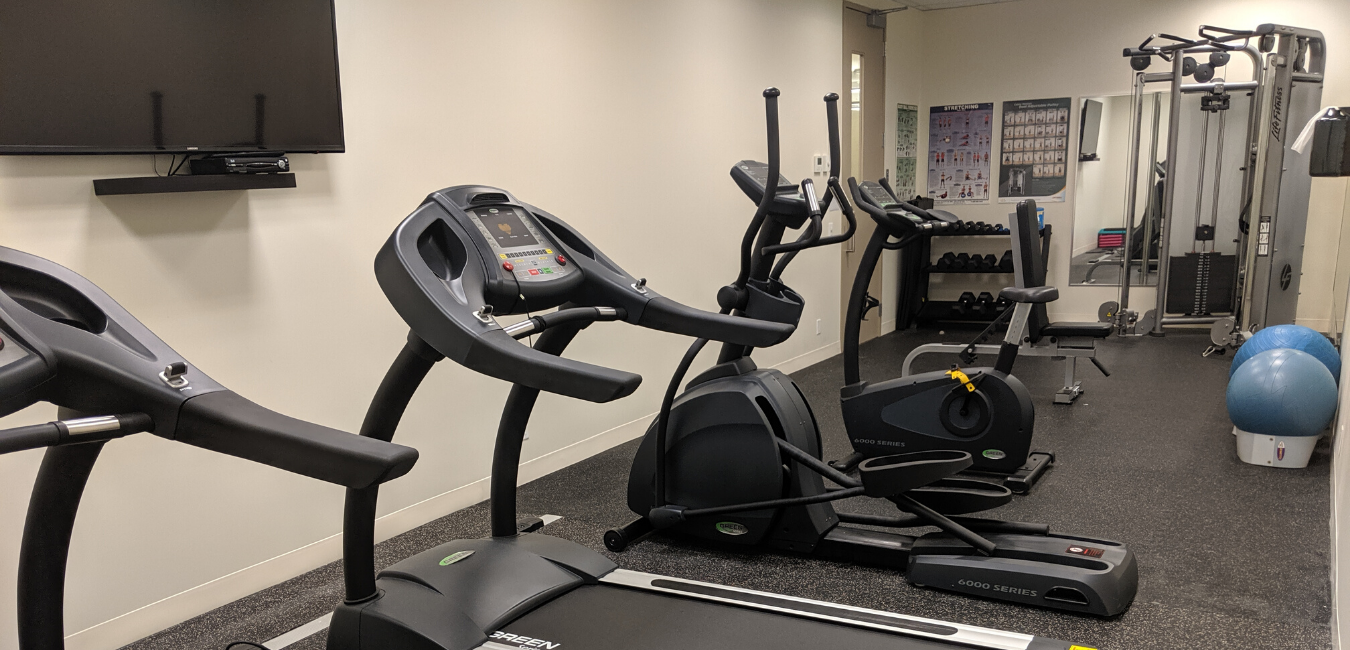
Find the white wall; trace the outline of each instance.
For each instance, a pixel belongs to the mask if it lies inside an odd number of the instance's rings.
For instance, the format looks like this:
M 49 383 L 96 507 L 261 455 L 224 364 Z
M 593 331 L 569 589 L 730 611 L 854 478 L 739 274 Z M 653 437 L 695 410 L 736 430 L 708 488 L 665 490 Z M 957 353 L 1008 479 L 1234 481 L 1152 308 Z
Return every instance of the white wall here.
M 1316 28 L 1325 32 L 1330 56 L 1323 94 L 1323 105 L 1350 105 L 1350 59 L 1343 52 L 1350 51 L 1350 4 L 1341 0 L 1193 0 L 1187 3 L 1164 0 L 1023 0 L 1014 2 L 926 12 L 903 11 L 899 16 L 919 22 L 923 71 L 921 111 L 935 105 L 1044 98 L 1070 96 L 1076 98 L 1129 93 L 1132 73 L 1120 50 L 1135 46 L 1148 35 L 1159 31 L 1190 36 L 1202 24 L 1249 28 L 1268 22 Z M 1325 331 L 1331 326 L 1336 263 L 1346 182 L 1332 180 L 1313 183 L 1298 322 Z M 1066 203 L 1044 203 L 1047 221 L 1055 226 L 1048 281 L 1061 287 L 1061 299 L 1050 305 L 1052 318 L 1094 320 L 1099 303 L 1117 298 L 1114 287 L 1066 287 L 1074 217 L 1072 188 Z M 954 211 L 971 220 L 1005 219 L 1012 204 L 992 204 L 954 207 Z M 1132 303 L 1146 297 L 1132 294 Z M 1071 171 L 1070 189 L 1076 184 Z
M 1336 293 L 1339 297 L 1332 308 L 1338 309 L 1334 330 L 1338 332 L 1341 349 L 1341 388 L 1335 422 L 1331 424 L 1332 443 L 1331 478 L 1331 645 L 1337 649 L 1350 648 L 1350 595 L 1350 567 L 1350 549 L 1341 550 L 1341 545 L 1350 539 L 1350 441 L 1350 397 L 1350 346 L 1346 346 L 1346 323 L 1350 321 L 1350 306 L 1346 299 L 1346 259 L 1349 255 L 1341 255 L 1340 269 L 1336 277 Z M 1341 250 L 1350 252 L 1350 243 L 1345 240 L 1350 228 L 1342 228 Z M 1347 201 L 1345 219 L 1350 219 L 1350 201 Z
M 674 299 L 715 310 L 714 290 L 735 276 L 735 247 L 754 207 L 726 177 L 733 161 L 764 157 L 762 88 L 782 88 L 784 172 L 795 178 L 809 174 L 808 155 L 827 150 L 819 97 L 839 89 L 840 5 L 837 0 L 712 0 L 638 3 L 619 0 L 456 2 L 338 0 L 337 16 L 348 153 L 293 157 L 298 189 L 97 198 L 90 179 L 150 174 L 146 157 L 0 157 L 0 243 L 58 261 L 94 280 L 197 366 L 247 397 L 295 416 L 352 431 L 406 331 L 371 277 L 372 257 L 396 224 L 432 190 L 467 182 L 499 185 L 569 221 L 615 259 Z M 146 436 L 110 443 L 90 482 L 73 543 L 67 598 L 71 649 L 115 647 L 338 557 L 342 489 Z M 485 498 L 493 431 L 508 386 L 442 363 L 410 407 L 398 440 L 423 452 L 413 473 L 381 490 L 382 537 Z M 604 324 L 579 337 L 573 355 L 642 373 L 648 380 L 633 398 L 602 406 L 545 398 L 525 450 L 527 480 L 640 434 L 685 344 L 679 337 Z M 784 278 L 810 300 L 802 323 L 822 320 L 823 334 L 807 326 L 791 341 L 758 354 L 761 363 L 799 367 L 838 350 L 839 252 L 831 249 L 804 253 Z M 41 452 L 0 456 L 0 649 L 15 649 L 14 574 L 26 500 Z M 47 419 L 53 410 L 44 406 L 0 421 L 3 427 Z

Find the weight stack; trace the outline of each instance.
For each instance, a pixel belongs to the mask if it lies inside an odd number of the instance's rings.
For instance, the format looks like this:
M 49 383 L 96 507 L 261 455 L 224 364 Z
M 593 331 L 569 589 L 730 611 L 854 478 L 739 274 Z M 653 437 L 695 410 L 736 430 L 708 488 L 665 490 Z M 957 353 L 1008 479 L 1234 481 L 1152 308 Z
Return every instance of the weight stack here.
M 1233 309 L 1232 298 L 1237 272 L 1237 256 L 1212 252 L 1194 253 L 1171 257 L 1166 296 L 1166 313 L 1202 316 L 1220 313 L 1231 313 Z

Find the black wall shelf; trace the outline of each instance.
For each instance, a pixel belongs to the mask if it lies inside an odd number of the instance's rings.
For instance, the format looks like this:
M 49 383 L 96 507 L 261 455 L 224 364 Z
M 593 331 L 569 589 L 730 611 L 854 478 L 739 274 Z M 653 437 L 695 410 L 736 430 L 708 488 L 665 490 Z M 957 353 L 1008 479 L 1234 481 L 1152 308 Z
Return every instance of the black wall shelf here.
M 98 179 L 93 181 L 95 194 L 100 196 L 115 195 L 256 189 L 289 188 L 297 187 L 294 173 L 275 174 L 225 174 L 137 177 Z

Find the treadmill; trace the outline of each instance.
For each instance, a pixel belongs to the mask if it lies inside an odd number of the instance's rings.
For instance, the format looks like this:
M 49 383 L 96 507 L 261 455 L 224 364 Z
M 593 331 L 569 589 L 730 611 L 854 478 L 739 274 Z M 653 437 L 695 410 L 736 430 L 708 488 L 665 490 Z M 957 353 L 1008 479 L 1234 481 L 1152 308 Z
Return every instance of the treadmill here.
M 418 458 L 417 450 L 344 432 L 274 413 L 225 388 L 178 354 L 93 283 L 56 263 L 16 250 L 0 247 L 0 417 L 39 402 L 57 404 L 59 421 L 0 430 L 0 454 L 47 448 L 32 491 L 23 532 L 18 570 L 17 618 L 19 650 L 62 650 L 64 646 L 64 590 L 70 541 L 84 487 L 106 443 L 139 432 L 249 460 L 349 488 L 366 488 L 407 474 Z
M 562 357 L 567 346 L 581 331 L 596 322 L 616 322 L 737 345 L 764 347 L 786 340 L 796 326 L 702 311 L 672 301 L 629 273 L 563 220 L 496 187 L 465 185 L 434 192 L 398 227 L 375 258 L 379 286 L 412 331 L 377 391 L 362 428 L 361 435 L 390 440 L 408 403 L 433 365 L 446 357 L 472 370 L 513 384 L 497 431 L 491 478 L 491 538 L 450 541 L 374 573 L 373 545 L 377 486 L 348 490 L 344 528 L 345 599 L 333 615 L 328 634 L 328 650 L 491 650 L 637 648 L 644 650 L 720 650 L 824 648 L 915 650 L 960 647 L 1010 650 L 1086 648 L 1039 637 L 626 570 L 594 550 L 537 531 L 543 522 L 517 519 L 516 489 L 522 441 L 540 391 L 601 403 L 627 397 L 640 385 L 640 375 Z M 496 318 L 511 314 L 535 314 L 505 326 Z M 658 244 L 628 254 L 661 257 Z M 518 341 L 536 334 L 533 347 Z

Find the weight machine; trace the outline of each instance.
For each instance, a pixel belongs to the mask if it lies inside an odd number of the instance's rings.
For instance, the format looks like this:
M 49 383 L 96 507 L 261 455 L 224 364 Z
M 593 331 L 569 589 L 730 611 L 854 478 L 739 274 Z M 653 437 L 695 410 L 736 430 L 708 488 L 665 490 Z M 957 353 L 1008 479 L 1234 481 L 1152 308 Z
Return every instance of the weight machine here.
M 1325 65 L 1325 40 L 1319 31 L 1265 23 L 1250 31 L 1200 26 L 1198 40 L 1156 33 L 1123 53 L 1134 69 L 1126 205 L 1126 242 L 1134 241 L 1144 92 L 1147 84 L 1168 83 L 1171 90 L 1165 160 L 1156 162 L 1156 146 L 1148 169 L 1150 202 L 1156 182 L 1162 180 L 1157 296 L 1154 306 L 1141 315 L 1129 306 L 1131 264 L 1148 269 L 1147 245 L 1140 260 L 1132 260 L 1136 247 L 1126 246 L 1120 262 L 1122 270 L 1119 300 L 1104 303 L 1098 312 L 1102 321 L 1112 323 L 1119 335 L 1164 335 L 1165 326 L 1210 324 L 1212 344 L 1204 354 L 1221 353 L 1240 345 L 1251 333 L 1270 325 L 1294 322 L 1297 305 L 1311 179 L 1304 156 L 1291 148 L 1298 129 L 1319 110 Z M 1203 114 L 1192 252 L 1171 257 L 1171 233 L 1176 222 L 1177 168 L 1181 137 L 1183 95 L 1200 94 Z M 1236 254 L 1219 253 L 1215 239 L 1219 224 L 1225 120 L 1235 92 L 1245 92 L 1249 106 L 1241 174 Z M 1233 82 L 1214 76 L 1238 53 L 1247 56 L 1252 62 L 1252 79 Z M 1203 210 L 1210 122 L 1217 121 L 1211 206 L 1207 219 Z M 1145 72 L 1155 58 L 1172 64 L 1169 72 Z M 1205 63 L 1196 62 L 1199 54 L 1208 57 Z

